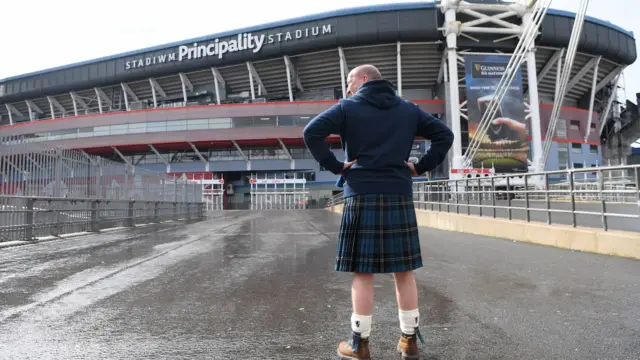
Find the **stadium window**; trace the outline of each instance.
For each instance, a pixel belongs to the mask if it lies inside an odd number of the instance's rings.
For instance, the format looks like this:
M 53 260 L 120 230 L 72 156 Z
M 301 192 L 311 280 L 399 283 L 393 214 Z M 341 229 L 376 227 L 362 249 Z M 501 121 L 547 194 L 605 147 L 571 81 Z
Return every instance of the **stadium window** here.
M 186 131 L 187 129 L 187 120 L 173 120 L 167 122 L 167 130 L 165 130 L 169 132 L 172 131 Z
M 167 122 L 165 121 L 162 121 L 158 122 L 151 122 L 147 123 L 147 132 L 162 132 L 167 131 Z
M 556 137 L 559 138 L 566 139 L 567 137 L 567 126 L 566 119 L 558 119 L 558 121 L 556 127 Z
M 312 115 L 301 115 L 297 116 L 293 116 L 293 119 L 295 123 L 295 125 L 300 126 L 304 126 L 308 124 L 313 117 Z
M 583 164 L 581 163 L 579 163 L 575 162 L 574 164 L 573 162 L 573 167 L 574 169 L 578 169 L 583 168 Z
M 559 169 L 566 169 L 566 167 L 569 161 L 568 148 L 568 144 L 564 143 L 558 143 L 558 157 Z
M 264 126 L 272 127 L 277 126 L 277 121 L 275 116 L 262 116 L 258 117 L 255 117 L 254 124 L 255 127 L 259 127 Z
M 121 125 L 111 125 L 110 128 L 110 135 L 116 135 L 127 134 L 128 132 L 128 124 L 125 124 Z
M 128 126 L 127 133 L 144 133 L 147 131 L 146 127 L 147 129 L 146 123 L 129 123 Z
M 578 120 L 571 120 L 570 123 L 570 128 L 571 130 L 575 130 L 579 131 L 580 129 L 580 121 Z
M 234 117 L 233 119 L 232 117 L 233 126 L 234 128 L 249 127 L 253 127 L 254 125 L 254 118 L 252 117 Z
M 581 153 L 582 151 L 582 145 L 578 143 L 572 143 L 572 152 L 575 153 Z
M 294 124 L 294 120 L 292 116 L 290 115 L 282 115 L 278 116 L 278 126 L 293 126 Z
M 598 154 L 598 146 L 596 145 L 590 145 L 590 153 L 593 154 Z

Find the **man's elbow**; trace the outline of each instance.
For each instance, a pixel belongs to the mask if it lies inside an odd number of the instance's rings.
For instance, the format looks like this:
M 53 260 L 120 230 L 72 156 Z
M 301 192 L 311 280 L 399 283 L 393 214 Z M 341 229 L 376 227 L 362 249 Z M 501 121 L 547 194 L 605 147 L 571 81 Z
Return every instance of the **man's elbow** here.
M 303 130 L 302 134 L 304 142 L 306 144 L 314 138 L 313 133 L 313 132 L 308 125 L 303 129 Z
M 447 148 L 451 148 L 452 145 L 454 141 L 454 135 L 452 131 L 448 128 L 447 127 L 447 131 L 446 140 Z

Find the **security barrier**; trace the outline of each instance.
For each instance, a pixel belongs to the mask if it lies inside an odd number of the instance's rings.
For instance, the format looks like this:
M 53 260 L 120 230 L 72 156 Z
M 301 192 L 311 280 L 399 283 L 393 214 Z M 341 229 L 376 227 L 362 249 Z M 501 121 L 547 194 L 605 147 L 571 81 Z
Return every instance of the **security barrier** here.
M 268 174 L 263 175 L 259 177 L 255 174 L 251 176 L 250 182 L 251 210 L 279 210 L 302 209 L 307 209 L 308 199 L 308 191 L 306 187 L 306 179 L 290 178 L 278 178 L 274 175 L 270 178 Z
M 134 226 L 142 221 L 151 222 L 203 218 L 203 186 L 181 179 L 173 178 L 165 174 L 143 170 L 124 162 L 122 163 L 91 155 L 83 151 L 57 148 L 51 149 L 39 144 L 25 143 L 20 140 L 0 138 L 0 242 L 19 240 L 30 240 L 45 236 L 55 236 L 84 231 L 97 231 L 110 227 Z
M 563 170 L 534 173 L 486 176 L 471 176 L 466 179 L 413 182 L 413 198 L 416 209 L 476 216 L 552 224 L 559 224 L 585 228 L 600 228 L 605 231 L 614 230 L 640 232 L 640 165 L 627 165 Z M 341 193 L 332 198 L 328 206 L 340 205 L 343 201 Z
M 187 223 L 204 218 L 204 204 L 193 202 L 140 201 L 132 200 L 89 199 L 75 198 L 45 198 L 6 196 L 0 196 L 0 243 L 11 241 L 30 241 L 50 237 L 57 237 L 67 234 L 95 232 L 111 228 L 132 227 L 143 224 L 157 224 L 169 221 L 183 221 Z

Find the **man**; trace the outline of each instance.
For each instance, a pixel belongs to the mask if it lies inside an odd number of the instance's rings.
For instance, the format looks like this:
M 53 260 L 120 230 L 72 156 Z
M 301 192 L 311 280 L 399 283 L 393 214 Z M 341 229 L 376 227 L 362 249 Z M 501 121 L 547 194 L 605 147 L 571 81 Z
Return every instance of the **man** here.
M 369 337 L 371 330 L 373 302 L 373 273 L 394 273 L 401 334 L 397 349 L 405 359 L 418 358 L 417 336 L 421 338 L 418 330 L 419 318 L 417 289 L 413 271 L 422 265 L 417 223 L 412 196 L 412 175 L 417 176 L 433 169 L 443 161 L 453 142 L 453 133 L 439 120 L 421 110 L 418 106 L 397 96 L 393 85 L 382 77 L 378 69 L 371 65 L 362 65 L 352 70 L 348 76 L 348 93 L 353 96 L 349 99 L 344 99 L 313 119 L 304 129 L 304 141 L 315 159 L 325 168 L 344 179 L 344 207 L 337 248 L 336 271 L 353 272 L 352 293 L 353 312 L 351 318 L 352 336 L 338 345 L 338 354 L 343 359 L 369 359 Z M 431 140 L 430 150 L 415 165 L 408 160 L 416 135 Z M 338 161 L 324 141 L 331 134 L 341 135 L 346 162 Z

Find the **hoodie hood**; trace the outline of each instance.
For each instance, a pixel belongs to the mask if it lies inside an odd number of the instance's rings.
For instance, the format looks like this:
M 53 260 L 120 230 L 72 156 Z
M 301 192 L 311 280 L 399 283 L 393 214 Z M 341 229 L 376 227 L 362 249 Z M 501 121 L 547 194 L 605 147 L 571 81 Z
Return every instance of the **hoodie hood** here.
M 392 83 L 387 80 L 383 79 L 381 80 L 372 80 L 365 83 L 361 86 L 353 97 L 353 98 L 367 103 L 375 107 L 382 109 L 388 109 L 397 106 L 401 101 L 397 95 Z

